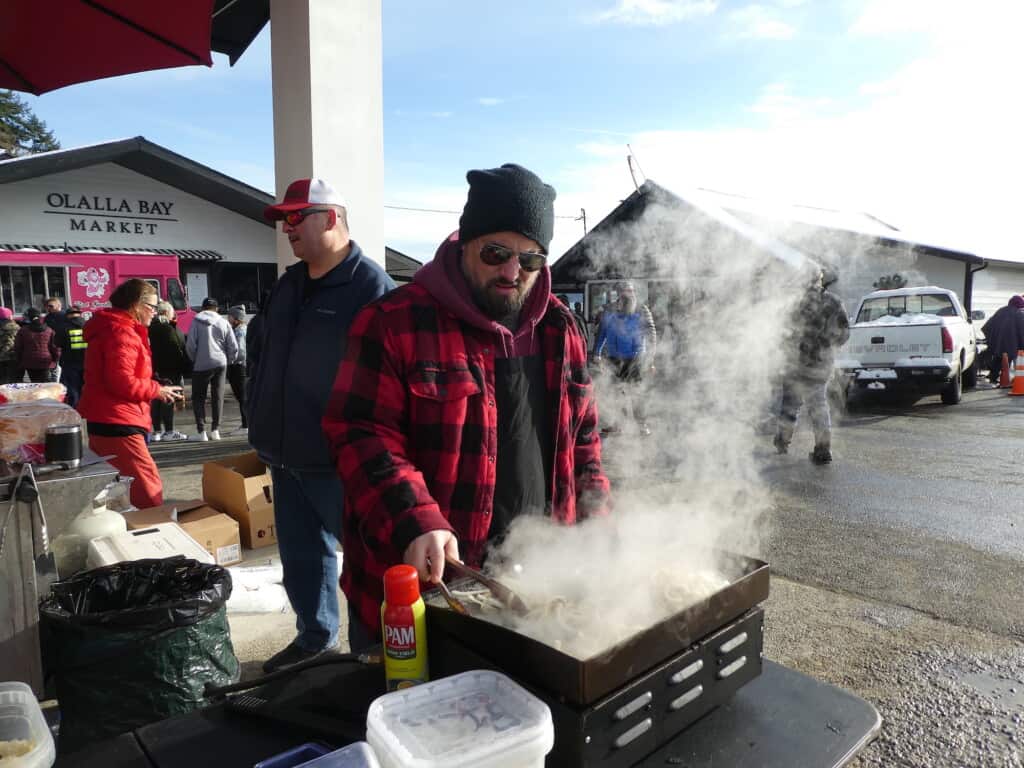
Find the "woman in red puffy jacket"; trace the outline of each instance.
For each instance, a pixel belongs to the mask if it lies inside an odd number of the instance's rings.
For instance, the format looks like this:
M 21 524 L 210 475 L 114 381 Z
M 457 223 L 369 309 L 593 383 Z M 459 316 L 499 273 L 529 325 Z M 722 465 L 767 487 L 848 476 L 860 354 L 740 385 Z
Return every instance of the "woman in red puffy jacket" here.
M 147 447 L 147 437 L 151 423 L 150 402 L 156 399 L 171 402 L 182 397 L 182 387 L 161 385 L 153 379 L 152 360 L 147 329 L 155 316 L 158 299 L 154 287 L 144 280 L 130 279 L 116 288 L 110 298 L 112 308 L 97 311 L 84 327 L 84 339 L 89 344 L 86 352 L 84 385 L 78 409 L 87 422 L 90 448 L 99 455 L 113 455 L 111 462 L 122 475 L 134 477 L 130 495 L 132 504 L 140 508 L 162 504 L 162 480 Z

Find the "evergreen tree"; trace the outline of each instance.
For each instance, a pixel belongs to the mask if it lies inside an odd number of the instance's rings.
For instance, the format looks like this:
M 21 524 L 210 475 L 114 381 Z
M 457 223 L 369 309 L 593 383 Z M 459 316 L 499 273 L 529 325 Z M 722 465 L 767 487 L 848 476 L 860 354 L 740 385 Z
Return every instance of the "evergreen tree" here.
M 53 134 L 46 126 L 32 111 L 27 102 L 12 91 L 0 90 L 0 159 L 60 149 L 60 145 Z

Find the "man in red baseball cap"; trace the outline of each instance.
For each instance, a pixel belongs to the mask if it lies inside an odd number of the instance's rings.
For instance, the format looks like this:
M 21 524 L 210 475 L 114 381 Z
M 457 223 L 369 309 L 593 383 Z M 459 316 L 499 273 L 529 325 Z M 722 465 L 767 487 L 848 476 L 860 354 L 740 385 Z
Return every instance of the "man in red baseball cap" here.
M 266 219 L 280 222 L 299 263 L 289 267 L 277 282 L 263 310 L 264 324 L 259 343 L 249 350 L 253 370 L 248 405 L 249 442 L 272 471 L 276 529 L 286 590 L 297 617 L 298 635 L 292 643 L 265 662 L 264 669 L 271 672 L 311 658 L 333 648 L 338 641 L 339 609 L 337 600 L 338 566 L 336 551 L 340 541 L 344 493 L 321 428 L 321 421 L 340 360 L 344 354 L 351 321 L 362 307 L 395 287 L 379 264 L 366 257 L 350 237 L 344 199 L 330 184 L 320 179 L 302 179 L 290 184 L 282 202 L 265 209 Z

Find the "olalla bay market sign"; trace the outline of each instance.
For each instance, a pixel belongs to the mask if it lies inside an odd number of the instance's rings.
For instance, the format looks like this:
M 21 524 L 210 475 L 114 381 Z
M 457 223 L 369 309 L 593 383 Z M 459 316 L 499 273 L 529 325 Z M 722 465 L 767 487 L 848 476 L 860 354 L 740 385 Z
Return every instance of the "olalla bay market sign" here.
M 156 235 L 160 224 L 179 221 L 172 217 L 173 202 L 154 200 L 118 198 L 53 192 L 46 195 L 46 206 L 42 213 L 67 217 L 70 232 L 96 232 L 131 235 Z

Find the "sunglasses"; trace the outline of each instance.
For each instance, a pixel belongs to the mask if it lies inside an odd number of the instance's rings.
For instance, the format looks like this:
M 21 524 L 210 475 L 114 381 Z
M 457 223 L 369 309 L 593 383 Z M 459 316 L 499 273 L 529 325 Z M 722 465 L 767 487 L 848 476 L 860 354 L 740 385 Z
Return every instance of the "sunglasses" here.
M 158 304 L 156 303 L 142 302 L 143 305 L 153 312 L 157 312 Z
M 327 212 L 331 209 L 315 208 L 308 208 L 303 210 L 288 212 L 283 218 L 284 222 L 293 227 L 297 226 L 303 222 L 306 217 L 315 213 Z
M 546 254 L 533 252 L 516 251 L 494 243 L 482 245 L 479 255 L 482 262 L 489 266 L 499 266 L 509 261 L 513 256 L 517 255 L 520 266 L 524 271 L 533 272 L 542 268 L 546 262 Z

